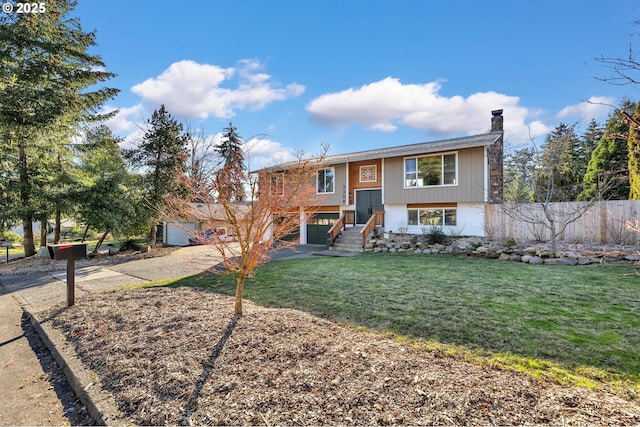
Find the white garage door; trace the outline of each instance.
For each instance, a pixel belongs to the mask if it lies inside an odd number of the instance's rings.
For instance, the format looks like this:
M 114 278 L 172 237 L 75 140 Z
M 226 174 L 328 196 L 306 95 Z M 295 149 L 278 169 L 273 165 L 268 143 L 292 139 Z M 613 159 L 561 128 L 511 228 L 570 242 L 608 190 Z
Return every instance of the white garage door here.
M 166 223 L 166 240 L 165 244 L 171 246 L 189 246 L 189 238 L 192 237 L 196 227 L 195 223 L 182 223 L 178 224 L 174 223 Z

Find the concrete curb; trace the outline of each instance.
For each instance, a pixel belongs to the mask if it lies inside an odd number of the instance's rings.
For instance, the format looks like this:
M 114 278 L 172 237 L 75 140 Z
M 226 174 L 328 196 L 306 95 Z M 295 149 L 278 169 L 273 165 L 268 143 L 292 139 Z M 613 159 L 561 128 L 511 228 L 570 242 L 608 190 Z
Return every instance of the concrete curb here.
M 85 366 L 79 359 L 75 351 L 66 341 L 60 332 L 56 330 L 50 325 L 48 320 L 40 318 L 40 313 L 31 313 L 28 309 L 23 307 L 26 314 L 39 335 L 64 373 L 79 399 L 85 404 L 90 415 L 98 425 L 113 426 L 132 425 L 118 409 L 114 397 L 107 391 L 103 389 L 96 374 Z

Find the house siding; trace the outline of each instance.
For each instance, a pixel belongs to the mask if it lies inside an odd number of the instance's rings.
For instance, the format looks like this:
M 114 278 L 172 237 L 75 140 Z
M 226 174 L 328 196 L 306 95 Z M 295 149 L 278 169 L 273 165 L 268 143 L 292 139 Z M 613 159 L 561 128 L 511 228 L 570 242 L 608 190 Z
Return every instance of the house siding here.
M 319 193 L 318 195 L 319 201 L 318 206 L 340 205 L 344 205 L 347 197 L 348 186 L 347 183 L 347 164 L 338 164 L 327 166 L 327 168 L 334 168 L 334 193 Z
M 443 228 L 446 233 L 453 233 L 471 236 L 485 236 L 484 220 L 485 216 L 484 207 L 484 203 L 459 203 L 455 206 L 457 219 L 457 226 L 444 226 Z M 385 204 L 385 223 L 384 230 L 390 232 L 397 232 L 402 228 L 406 228 L 408 233 L 413 234 L 423 234 L 423 226 L 408 226 L 408 206 L 405 204 Z
M 457 151 L 457 185 L 452 185 L 423 188 L 405 188 L 404 163 L 405 156 L 385 159 L 384 164 L 384 204 L 434 203 L 459 202 L 471 203 L 476 202 L 484 202 L 484 187 L 485 175 L 484 171 L 485 159 L 485 147 L 476 147 Z

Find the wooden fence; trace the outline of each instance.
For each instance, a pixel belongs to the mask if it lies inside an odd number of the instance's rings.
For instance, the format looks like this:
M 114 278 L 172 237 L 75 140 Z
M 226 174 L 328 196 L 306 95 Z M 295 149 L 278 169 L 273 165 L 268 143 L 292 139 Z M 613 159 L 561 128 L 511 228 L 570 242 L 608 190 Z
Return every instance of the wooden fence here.
M 567 225 L 565 230 L 556 237 L 558 241 L 581 243 L 592 242 L 633 245 L 640 244 L 640 201 L 629 200 L 619 201 L 601 201 L 588 208 L 585 213 L 576 220 Z M 522 204 L 485 205 L 485 235 L 490 238 L 501 239 L 512 237 L 517 239 L 551 241 L 551 232 L 545 224 L 549 225 L 541 204 Z M 555 219 L 557 233 L 563 224 L 570 221 L 577 212 L 586 208 L 587 204 L 579 202 L 552 203 L 549 210 Z

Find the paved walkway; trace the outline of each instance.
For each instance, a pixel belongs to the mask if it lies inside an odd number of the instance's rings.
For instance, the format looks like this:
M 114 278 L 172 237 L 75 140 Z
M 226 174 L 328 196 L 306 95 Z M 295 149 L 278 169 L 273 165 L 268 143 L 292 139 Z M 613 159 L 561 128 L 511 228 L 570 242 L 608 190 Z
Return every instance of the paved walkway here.
M 66 302 L 66 270 L 53 272 L 24 275 L 0 275 L 0 386 L 3 396 L 0 406 L 0 425 L 73 425 L 81 422 L 79 403 L 37 335 L 23 315 L 23 308 L 31 312 L 37 312 Z M 222 259 L 213 250 L 207 247 L 181 249 L 166 257 L 150 258 L 107 267 L 94 266 L 76 269 L 76 284 L 75 297 L 77 303 L 86 293 L 106 291 L 128 285 L 196 274 L 218 263 Z
M 24 275 L 0 275 L 0 389 L 4 393 L 0 406 L 0 425 L 72 425 L 81 422 L 77 407 L 79 403 L 68 386 L 62 388 L 63 378 L 51 378 L 51 359 L 23 315 L 23 309 L 35 313 L 66 302 L 66 270 L 53 272 Z M 86 293 L 102 292 L 130 285 L 197 274 L 219 263 L 223 259 L 213 248 L 206 246 L 181 248 L 167 257 L 149 258 L 105 267 L 95 266 L 76 269 L 75 282 L 75 298 L 78 303 Z M 318 255 L 342 256 L 347 254 L 330 253 L 322 245 L 306 245 L 283 250 L 275 254 L 274 259 L 304 258 Z

